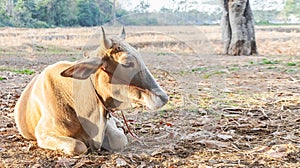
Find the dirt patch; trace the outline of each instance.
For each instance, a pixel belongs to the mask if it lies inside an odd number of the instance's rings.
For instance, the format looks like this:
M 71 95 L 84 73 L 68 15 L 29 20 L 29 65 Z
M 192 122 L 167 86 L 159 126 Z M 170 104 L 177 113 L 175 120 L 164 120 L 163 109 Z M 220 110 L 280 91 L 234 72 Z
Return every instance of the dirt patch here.
M 97 29 L 72 29 L 24 30 L 12 29 L 16 37 L 26 41 L 17 46 L 12 44 L 2 48 L 0 55 L 0 114 L 0 167 L 171 167 L 299 167 L 300 139 L 299 127 L 300 119 L 300 66 L 299 45 L 299 33 L 292 31 L 286 32 L 281 29 L 279 33 L 272 29 L 273 33 L 280 37 L 289 37 L 288 41 L 275 40 L 267 37 L 258 36 L 258 45 L 261 55 L 245 57 L 234 57 L 215 54 L 221 52 L 220 42 L 212 32 L 219 32 L 219 28 L 213 27 L 187 28 L 181 27 L 143 28 L 145 30 L 152 29 L 164 33 L 146 33 L 130 37 L 137 45 L 139 40 L 147 45 L 141 45 L 139 49 L 146 63 L 158 81 L 167 92 L 170 97 L 170 101 L 164 108 L 157 111 L 151 111 L 138 107 L 125 112 L 133 132 L 142 140 L 138 140 L 128 135 L 130 143 L 124 151 L 113 153 L 104 151 L 99 154 L 91 154 L 76 156 L 68 156 L 59 151 L 52 151 L 39 148 L 35 141 L 26 140 L 20 136 L 15 125 L 13 113 L 14 106 L 22 91 L 32 78 L 39 73 L 48 65 L 61 60 L 67 60 L 71 61 L 79 59 L 85 47 L 97 44 L 92 42 Z M 28 39 L 21 35 L 27 31 L 37 35 L 41 34 L 43 38 L 38 44 L 34 39 L 40 40 L 38 35 Z M 129 27 L 129 34 L 133 34 L 137 30 L 141 31 L 141 27 Z M 194 37 L 199 31 L 207 37 Z M 266 27 L 257 34 L 268 32 Z M 79 45 L 80 38 L 86 41 Z M 159 43 L 153 43 L 154 39 L 158 39 Z M 55 38 L 48 39 L 52 34 Z M 35 73 L 30 75 L 27 70 Z M 71 37 L 70 32 L 75 35 Z M 80 37 L 75 36 L 81 33 Z

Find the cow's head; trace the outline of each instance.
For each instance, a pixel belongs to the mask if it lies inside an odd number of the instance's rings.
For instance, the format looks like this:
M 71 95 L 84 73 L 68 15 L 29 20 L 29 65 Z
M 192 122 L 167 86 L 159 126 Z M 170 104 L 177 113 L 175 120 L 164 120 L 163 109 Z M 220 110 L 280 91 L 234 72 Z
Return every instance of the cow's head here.
M 86 79 L 91 77 L 95 88 L 97 92 L 102 98 L 106 106 L 113 108 L 117 108 L 128 107 L 129 104 L 134 103 L 140 103 L 145 105 L 151 109 L 156 109 L 166 104 L 168 100 L 168 96 L 157 83 L 143 61 L 139 52 L 125 41 L 126 34 L 124 28 L 119 36 L 111 38 L 107 38 L 103 28 L 101 27 L 102 31 L 101 44 L 99 48 L 89 54 L 89 57 L 82 60 L 62 72 L 61 75 L 65 77 L 70 77 L 78 79 Z

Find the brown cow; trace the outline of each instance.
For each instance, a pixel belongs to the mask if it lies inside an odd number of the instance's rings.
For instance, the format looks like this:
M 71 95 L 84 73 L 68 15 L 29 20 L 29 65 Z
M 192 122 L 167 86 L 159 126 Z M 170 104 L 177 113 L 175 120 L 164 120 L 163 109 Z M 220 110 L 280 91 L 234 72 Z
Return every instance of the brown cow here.
M 48 66 L 28 84 L 17 103 L 15 109 L 15 118 L 18 129 L 22 136 L 28 139 L 32 139 L 37 140 L 38 145 L 43 148 L 55 150 L 62 150 L 68 154 L 81 154 L 86 152 L 89 148 L 93 151 L 105 147 L 111 150 L 116 150 L 123 149 L 127 143 L 127 139 L 124 133 L 117 128 L 117 124 L 120 123 L 117 119 L 109 116 L 109 111 L 115 109 L 120 109 L 127 107 L 133 103 L 140 103 L 145 105 L 151 109 L 156 109 L 161 107 L 168 102 L 168 98 L 166 94 L 156 82 L 144 63 L 139 53 L 125 41 L 125 32 L 123 27 L 121 35 L 117 37 L 107 38 L 103 29 L 101 26 L 102 31 L 101 44 L 99 48 L 91 53 L 89 58 L 85 58 L 75 63 L 64 61 Z M 106 142 L 103 143 L 104 138 Z

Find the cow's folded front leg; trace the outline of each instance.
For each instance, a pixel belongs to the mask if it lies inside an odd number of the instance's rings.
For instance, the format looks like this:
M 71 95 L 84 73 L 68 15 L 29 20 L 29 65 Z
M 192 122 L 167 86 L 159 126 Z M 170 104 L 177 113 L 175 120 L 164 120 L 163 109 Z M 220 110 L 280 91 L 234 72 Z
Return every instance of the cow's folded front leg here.
M 117 127 L 117 123 L 118 125 L 121 123 L 117 118 L 113 117 L 111 117 L 111 118 L 107 120 L 107 127 L 105 133 L 105 137 L 104 142 L 102 146 L 104 148 L 107 150 L 114 150 L 112 151 L 124 149 L 128 142 L 127 138 L 123 131 L 123 129 Z
M 87 146 L 81 141 L 70 137 L 62 136 L 58 136 L 54 134 L 50 133 L 51 134 L 45 133 L 41 134 L 38 135 L 37 140 L 38 146 L 39 146 L 46 149 L 57 150 L 62 150 L 64 153 L 72 155 L 77 154 L 82 154 L 86 152 L 87 152 Z
M 86 153 L 88 149 L 86 145 L 82 140 L 76 139 L 72 137 L 66 136 L 62 134 L 55 129 L 54 129 L 49 124 L 47 128 L 45 125 L 46 123 L 41 124 L 40 122 L 36 127 L 35 132 L 36 137 L 38 145 L 38 146 L 46 149 L 57 150 L 62 150 L 64 153 L 72 155 L 77 154 L 81 154 Z

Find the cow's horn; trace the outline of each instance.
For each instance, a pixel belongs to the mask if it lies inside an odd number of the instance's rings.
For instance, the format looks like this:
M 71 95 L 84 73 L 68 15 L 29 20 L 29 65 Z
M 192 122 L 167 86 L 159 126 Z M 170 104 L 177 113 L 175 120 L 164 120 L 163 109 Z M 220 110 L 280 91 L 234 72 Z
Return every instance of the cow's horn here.
M 120 35 L 120 39 L 121 37 L 124 41 L 126 37 L 125 29 L 123 25 Z
M 102 31 L 101 43 L 101 47 L 102 46 L 106 49 L 110 49 L 112 45 L 112 42 L 108 39 L 106 37 L 105 32 L 103 27 L 101 27 Z

